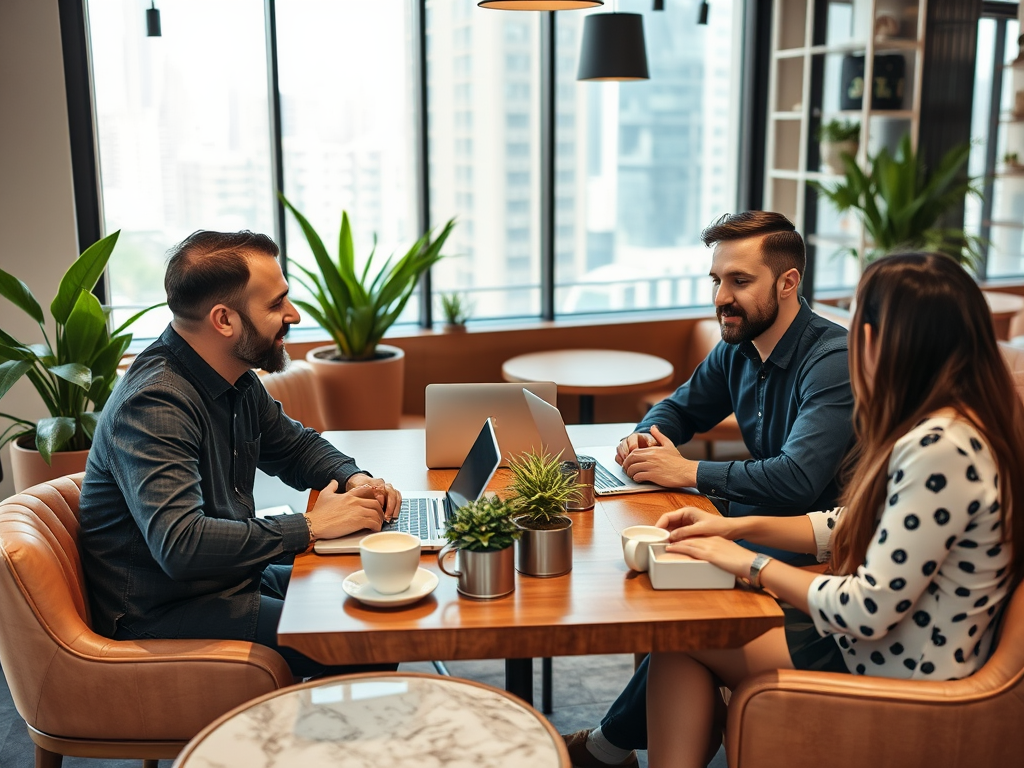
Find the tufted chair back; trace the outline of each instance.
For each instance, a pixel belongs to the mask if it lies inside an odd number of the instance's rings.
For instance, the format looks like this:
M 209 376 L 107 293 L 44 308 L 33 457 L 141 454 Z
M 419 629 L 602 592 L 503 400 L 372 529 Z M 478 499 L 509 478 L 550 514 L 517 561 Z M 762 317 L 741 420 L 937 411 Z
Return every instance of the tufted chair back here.
M 293 361 L 284 372 L 261 375 L 261 380 L 272 397 L 280 403 L 286 415 L 308 427 L 321 433 L 325 431 L 326 421 L 320 402 L 314 370 L 309 364 L 303 361 Z
M 184 743 L 215 718 L 245 701 L 294 682 L 287 665 L 274 650 L 247 642 L 210 640 L 169 640 L 113 641 L 91 631 L 87 587 L 78 548 L 78 507 L 83 473 L 37 485 L 0 503 L 0 660 L 15 704 L 37 746 L 37 765 L 59 765 L 59 754 L 92 757 L 173 757 Z

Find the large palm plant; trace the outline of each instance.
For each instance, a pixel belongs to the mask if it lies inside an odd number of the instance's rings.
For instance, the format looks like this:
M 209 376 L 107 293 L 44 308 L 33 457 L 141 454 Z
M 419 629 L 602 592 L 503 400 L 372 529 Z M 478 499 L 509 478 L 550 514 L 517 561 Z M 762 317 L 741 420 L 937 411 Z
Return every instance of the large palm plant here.
M 981 195 L 973 180 L 967 177 L 965 172 L 970 146 L 964 145 L 950 149 L 931 173 L 912 148 L 909 135 L 904 135 L 894 156 L 885 146 L 869 159 L 867 171 L 862 170 L 850 155 L 843 154 L 844 179 L 834 185 L 819 183 L 814 184 L 840 213 L 853 209 L 870 237 L 864 260 L 870 261 L 894 251 L 920 249 L 946 254 L 965 266 L 976 267 L 981 258 L 981 240 L 959 228 L 938 227 L 938 221 L 947 212 L 962 203 L 967 195 Z
M 296 299 L 295 303 L 329 333 L 337 346 L 339 358 L 346 360 L 364 360 L 373 358 L 378 344 L 389 327 L 397 320 L 409 299 L 421 275 L 444 256 L 440 251 L 454 226 L 454 219 L 448 221 L 433 241 L 430 231 L 422 235 L 403 256 L 393 263 L 390 257 L 379 271 L 371 273 L 377 240 L 361 272 L 356 270 L 353 237 L 347 213 L 343 211 L 337 259 L 332 259 L 318 234 L 309 222 L 282 194 L 278 196 L 296 218 L 312 251 L 320 274 L 291 260 L 290 264 L 297 269 L 296 280 L 312 294 L 314 302 Z

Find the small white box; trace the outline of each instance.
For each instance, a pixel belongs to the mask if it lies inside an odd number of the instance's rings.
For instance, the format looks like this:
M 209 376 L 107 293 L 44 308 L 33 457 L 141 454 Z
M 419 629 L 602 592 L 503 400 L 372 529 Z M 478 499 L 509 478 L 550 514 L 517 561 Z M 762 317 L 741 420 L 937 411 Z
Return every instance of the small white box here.
M 735 584 L 735 576 L 706 561 L 697 560 L 682 554 L 666 552 L 666 544 L 662 543 L 650 544 L 649 575 L 652 586 L 656 589 L 732 589 Z

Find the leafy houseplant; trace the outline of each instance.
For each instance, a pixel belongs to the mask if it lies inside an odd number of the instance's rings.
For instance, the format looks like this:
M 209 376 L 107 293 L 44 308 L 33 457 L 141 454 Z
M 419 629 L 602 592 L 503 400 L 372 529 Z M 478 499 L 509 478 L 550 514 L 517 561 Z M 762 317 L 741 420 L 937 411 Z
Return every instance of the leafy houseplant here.
M 820 143 L 820 153 L 822 161 L 835 173 L 842 173 L 844 168 L 842 159 L 843 153 L 855 158 L 859 148 L 860 123 L 856 121 L 842 121 L 833 119 L 821 125 L 818 131 L 818 139 Z
M 449 542 L 438 554 L 438 563 L 443 572 L 458 579 L 458 591 L 465 596 L 477 599 L 492 599 L 510 594 L 515 589 L 515 575 L 513 543 L 523 532 L 511 519 L 515 509 L 509 502 L 498 499 L 482 498 L 459 508 L 447 521 L 445 535 Z M 445 556 L 454 551 L 458 552 L 460 570 L 450 572 L 445 565 Z
M 832 203 L 838 212 L 853 210 L 862 222 L 870 238 L 870 245 L 863 257 L 868 262 L 892 252 L 909 249 L 924 249 L 946 254 L 966 266 L 975 266 L 981 258 L 980 239 L 956 228 L 940 228 L 937 223 L 941 216 L 962 203 L 967 195 L 980 195 L 973 181 L 966 176 L 965 169 L 969 154 L 969 145 L 952 148 L 941 160 L 936 168 L 930 172 L 912 148 L 909 135 L 904 135 L 894 156 L 884 146 L 869 162 L 867 170 L 863 172 L 851 156 L 844 157 L 845 178 L 832 186 L 815 182 L 816 188 Z M 856 256 L 855 249 L 848 249 Z
M 451 328 L 465 329 L 465 324 L 471 315 L 473 307 L 471 302 L 465 295 L 455 292 L 450 293 L 441 293 L 440 298 L 441 308 L 447 325 Z
M 509 489 L 512 493 L 510 500 L 517 512 L 514 520 L 524 531 L 518 550 L 517 569 L 524 574 L 544 577 L 564 574 L 572 568 L 572 519 L 564 515 L 567 503 L 577 498 L 581 488 L 575 479 L 575 474 L 563 472 L 560 456 L 529 454 L 510 460 L 512 479 Z
M 337 357 L 346 360 L 366 360 L 374 358 L 377 346 L 387 330 L 398 318 L 412 294 L 420 277 L 444 256 L 441 251 L 454 226 L 454 219 L 449 220 L 435 239 L 431 240 L 431 232 L 424 233 L 404 255 L 394 262 L 389 258 L 380 270 L 371 276 L 376 243 L 361 273 L 356 270 L 352 232 L 347 213 L 343 211 L 337 259 L 332 259 L 319 236 L 308 221 L 284 196 L 279 194 L 280 199 L 296 218 L 313 253 L 319 273 L 291 261 L 298 272 L 296 278 L 312 295 L 314 302 L 294 300 L 297 305 L 317 321 L 331 336 L 337 347 Z
M 34 386 L 51 415 L 35 423 L 7 412 L 0 415 L 12 422 L 0 436 L 0 446 L 18 438 L 31 439 L 47 465 L 55 452 L 89 449 L 98 417 L 116 382 L 117 369 L 132 337 L 125 329 L 153 306 L 138 313 L 111 333 L 108 329 L 109 307 L 103 307 L 91 292 L 103 272 L 119 236 L 119 230 L 90 246 L 71 266 L 61 280 L 57 294 L 49 306 L 56 330 L 52 343 L 47 331 L 43 310 L 25 283 L 0 269 L 0 294 L 36 321 L 42 333 L 44 343 L 26 344 L 0 330 L 0 399 L 25 375 Z

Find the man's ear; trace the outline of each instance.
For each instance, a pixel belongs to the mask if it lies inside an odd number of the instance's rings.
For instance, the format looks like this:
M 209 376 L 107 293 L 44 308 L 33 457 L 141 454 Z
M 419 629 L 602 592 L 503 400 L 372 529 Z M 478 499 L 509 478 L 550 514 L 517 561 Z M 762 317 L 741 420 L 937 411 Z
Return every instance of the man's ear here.
M 207 318 L 209 326 L 213 328 L 218 334 L 226 338 L 232 338 L 237 332 L 239 320 L 237 314 L 225 304 L 216 304 L 209 312 Z
M 797 291 L 801 280 L 800 272 L 795 268 L 791 268 L 780 275 L 777 281 L 777 286 L 779 293 L 779 299 L 786 299 Z

